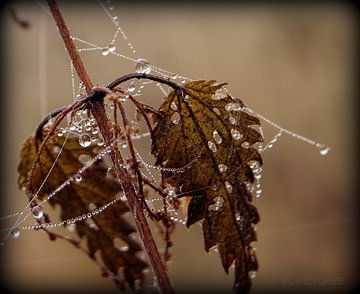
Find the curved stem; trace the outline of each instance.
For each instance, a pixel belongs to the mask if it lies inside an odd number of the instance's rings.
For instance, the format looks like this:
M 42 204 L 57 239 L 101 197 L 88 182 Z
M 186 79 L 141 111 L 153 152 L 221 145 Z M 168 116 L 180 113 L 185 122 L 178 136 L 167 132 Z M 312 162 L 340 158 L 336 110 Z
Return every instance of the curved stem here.
M 176 91 L 182 91 L 183 88 L 174 82 L 164 78 L 158 76 L 142 73 L 132 73 L 127 75 L 126 75 L 119 78 L 110 83 L 107 87 L 107 88 L 112 89 L 117 86 L 127 81 L 134 79 L 146 79 L 162 83 L 167 85 L 174 89 Z

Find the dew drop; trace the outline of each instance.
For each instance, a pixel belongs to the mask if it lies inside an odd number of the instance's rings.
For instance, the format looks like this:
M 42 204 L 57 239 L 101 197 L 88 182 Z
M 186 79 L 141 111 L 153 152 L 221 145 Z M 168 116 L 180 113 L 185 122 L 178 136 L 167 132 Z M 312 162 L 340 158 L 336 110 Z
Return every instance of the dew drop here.
M 321 146 L 320 153 L 322 156 L 326 156 L 330 151 L 330 148 L 325 146 L 323 146 L 322 148 Z
M 231 124 L 235 125 L 236 124 L 236 120 L 233 116 L 229 116 L 229 120 Z
M 78 173 L 75 177 L 75 181 L 79 183 L 80 182 L 82 181 L 82 176 L 79 174 Z
M 216 147 L 215 143 L 214 143 L 210 141 L 208 141 L 208 146 L 211 151 L 215 153 L 217 151 L 217 147 Z
M 101 51 L 103 52 L 101 52 L 103 56 L 107 56 L 109 53 L 109 51 L 107 47 L 105 49 L 104 47 Z
M 81 134 L 79 137 L 79 142 L 80 146 L 85 147 L 89 147 L 91 144 L 91 139 L 89 135 L 85 134 Z
M 127 198 L 123 192 L 120 197 L 120 200 L 124 202 L 127 201 Z
M 221 144 L 222 142 L 222 138 L 219 134 L 217 130 L 214 130 L 213 133 L 213 137 L 215 141 L 217 144 Z
M 110 52 L 114 52 L 116 50 L 116 46 L 114 44 L 110 44 L 108 47 L 108 51 Z
M 213 191 L 217 191 L 218 189 L 218 185 L 214 183 L 211 187 L 211 188 Z
M 136 88 L 134 84 L 130 84 L 127 89 L 128 92 L 130 93 L 134 92 Z
M 213 112 L 220 116 L 221 114 L 221 113 L 219 109 L 215 107 L 214 109 L 213 107 Z
M 121 145 L 122 148 L 124 149 L 128 147 L 128 146 L 127 142 L 123 142 Z
M 180 114 L 177 112 L 176 112 L 171 116 L 171 120 L 174 124 L 178 124 L 180 120 Z
M 236 221 L 240 221 L 241 220 L 241 216 L 239 212 L 237 212 L 236 211 L 235 216 Z
M 146 59 L 138 59 L 135 64 L 135 70 L 137 73 L 141 73 L 148 74 L 151 72 L 151 67 L 149 63 Z
M 101 147 L 102 146 L 104 145 L 104 140 L 100 138 L 100 139 L 97 140 L 97 145 Z
M 229 193 L 231 193 L 233 189 L 232 185 L 227 181 L 225 181 L 225 185 L 227 190 L 228 190 Z
M 241 109 L 241 105 L 237 103 L 229 103 L 225 105 L 225 108 L 228 112 L 233 111 L 240 111 Z
M 171 77 L 171 79 L 177 79 L 178 77 L 178 75 L 177 74 L 173 74 Z
M 253 279 L 256 277 L 256 271 L 250 271 L 249 274 L 250 278 Z
M 249 148 L 250 144 L 251 143 L 244 141 L 246 142 L 244 142 L 240 145 L 244 148 Z
M 217 92 L 213 95 L 212 99 L 215 100 L 221 100 L 227 97 L 227 95 L 223 93 L 219 92 Z
M 219 164 L 218 167 L 220 172 L 222 173 L 226 171 L 227 170 L 227 166 L 224 164 Z
M 12 229 L 10 233 L 12 237 L 12 238 L 16 239 L 20 237 L 20 232 L 19 228 L 16 227 Z
M 243 136 L 239 131 L 235 129 L 231 129 L 231 133 L 232 137 L 234 140 L 238 140 L 242 138 Z
M 33 213 L 34 218 L 39 219 L 41 219 L 43 216 L 43 208 L 39 205 L 35 206 L 31 209 L 32 215 Z
M 177 111 L 178 109 L 178 108 L 175 102 L 173 101 L 170 106 L 172 110 Z

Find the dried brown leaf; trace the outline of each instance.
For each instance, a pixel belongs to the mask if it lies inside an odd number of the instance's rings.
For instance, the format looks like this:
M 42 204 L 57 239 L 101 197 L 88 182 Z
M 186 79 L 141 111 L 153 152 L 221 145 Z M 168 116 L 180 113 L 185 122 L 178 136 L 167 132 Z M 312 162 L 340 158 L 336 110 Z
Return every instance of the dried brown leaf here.
M 114 275 L 114 279 L 120 288 L 124 288 L 127 281 L 133 289 L 137 279 L 142 286 L 144 279 L 143 269 L 148 265 L 135 255 L 141 250 L 140 244 L 130 236 L 136 229 L 124 218 L 123 214 L 129 211 L 125 202 L 119 201 L 88 220 L 76 223 L 76 232 L 80 238 L 86 238 L 89 256 L 96 261 L 104 266 Z M 82 178 L 80 182 L 73 181 L 54 196 L 49 201 L 52 206 L 60 205 L 61 209 L 60 220 L 67 220 L 87 213 L 112 201 L 121 190 L 120 185 L 113 178 L 107 177 L 107 167 L 103 160 L 99 160 L 81 174 Z M 34 187 L 37 191 L 46 176 L 61 149 L 62 150 L 52 171 L 38 195 L 39 199 L 43 199 L 63 183 L 74 175 L 83 165 L 79 160 L 80 156 L 94 157 L 98 154 L 95 147 L 84 148 L 80 146 L 77 139 L 73 138 L 66 139 L 62 137 L 54 137 L 46 146 L 40 157 L 40 164 L 35 168 L 33 180 Z M 29 174 L 41 143 L 39 139 L 31 136 L 22 144 L 18 169 L 19 174 L 18 183 L 20 187 L 28 188 L 29 182 Z M 94 254 L 98 251 L 100 252 L 102 261 Z M 116 243 L 122 243 L 124 247 L 120 249 Z
M 234 287 L 238 293 L 246 293 L 250 291 L 251 285 L 251 274 L 258 269 L 257 261 L 250 243 L 256 240 L 256 235 L 253 225 L 259 221 L 259 216 L 256 208 L 251 203 L 252 196 L 248 188 L 254 181 L 254 175 L 250 164 L 262 165 L 262 158 L 253 145 L 262 141 L 262 137 L 252 126 L 259 125 L 259 120 L 243 111 L 244 104 L 239 100 L 221 92 L 224 84 L 217 84 L 213 81 L 200 81 L 190 82 L 184 85 L 182 91 L 171 92 L 160 106 L 160 115 L 153 133 L 152 153 L 157 157 L 156 164 L 168 168 L 182 168 L 182 172 L 172 172 L 167 170 L 162 172 L 163 179 L 180 189 L 183 195 L 192 196 L 187 213 L 187 227 L 203 219 L 203 228 L 206 251 L 217 244 L 224 269 L 227 273 L 231 265 L 235 265 L 235 278 Z

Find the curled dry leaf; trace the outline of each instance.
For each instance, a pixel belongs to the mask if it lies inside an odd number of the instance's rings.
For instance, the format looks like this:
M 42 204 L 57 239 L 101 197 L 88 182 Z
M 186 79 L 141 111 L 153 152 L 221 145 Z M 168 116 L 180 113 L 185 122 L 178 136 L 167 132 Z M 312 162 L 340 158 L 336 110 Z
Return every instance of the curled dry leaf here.
M 79 237 L 87 240 L 86 246 L 89 256 L 96 261 L 110 272 L 116 283 L 122 290 L 125 286 L 126 281 L 133 289 L 136 283 L 143 284 L 144 280 L 143 270 L 147 267 L 146 263 L 137 257 L 137 253 L 142 250 L 140 244 L 130 236 L 136 229 L 122 216 L 129 210 L 125 202 L 119 201 L 97 214 L 88 219 L 76 223 L 76 232 Z M 59 205 L 61 209 L 60 220 L 67 220 L 90 212 L 95 209 L 100 207 L 113 200 L 121 190 L 120 185 L 112 178 L 106 176 L 107 168 L 102 159 L 97 161 L 89 168 L 81 174 L 82 180 L 78 182 L 74 180 L 48 201 L 53 206 Z M 34 170 L 33 182 L 35 190 L 39 188 L 55 160 L 61 147 L 62 150 L 47 180 L 38 195 L 39 199 L 43 199 L 76 173 L 83 165 L 79 160 L 80 156 L 93 158 L 98 154 L 95 147 L 84 148 L 80 146 L 76 138 L 61 138 L 56 136 L 51 139 L 41 154 L 40 163 Z M 22 144 L 18 169 L 19 174 L 18 183 L 20 187 L 24 187 L 28 190 L 30 170 L 37 155 L 41 141 L 32 135 Z M 95 252 L 100 252 L 101 259 L 97 256 Z
M 185 167 L 181 173 L 175 173 L 167 170 L 162 172 L 163 179 L 180 189 L 182 195 L 191 196 L 187 212 L 187 227 L 203 219 L 203 229 L 206 251 L 217 244 L 224 271 L 228 271 L 233 263 L 235 267 L 235 276 L 234 289 L 239 293 L 246 293 L 250 291 L 251 285 L 251 274 L 258 269 L 257 261 L 250 243 L 256 240 L 256 235 L 253 225 L 259 221 L 259 217 L 256 207 L 251 203 L 252 197 L 248 187 L 254 183 L 254 176 L 251 165 L 262 165 L 262 158 L 253 145 L 263 140 L 262 136 L 251 126 L 259 125 L 259 120 L 243 111 L 244 105 L 239 99 L 235 99 L 221 91 L 224 84 L 217 84 L 213 81 L 195 81 L 185 84 L 181 91 L 174 91 L 170 93 L 160 107 L 160 115 L 152 136 L 152 152 L 157 158 L 156 164 L 168 168 L 180 168 Z

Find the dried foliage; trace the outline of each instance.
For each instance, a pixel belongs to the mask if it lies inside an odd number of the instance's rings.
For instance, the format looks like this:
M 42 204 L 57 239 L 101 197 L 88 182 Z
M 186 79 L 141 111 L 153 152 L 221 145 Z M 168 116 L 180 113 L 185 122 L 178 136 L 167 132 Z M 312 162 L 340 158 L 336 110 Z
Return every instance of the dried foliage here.
M 235 279 L 234 288 L 240 293 L 250 292 L 252 272 L 257 270 L 258 266 L 251 243 L 257 239 L 253 226 L 260 220 L 257 210 L 251 203 L 252 196 L 248 188 L 254 181 L 254 175 L 250 165 L 262 165 L 262 158 L 253 145 L 262 141 L 262 137 L 252 126 L 260 125 L 258 119 L 242 111 L 243 103 L 220 91 L 224 84 L 217 84 L 213 81 L 197 81 L 186 83 L 181 91 L 174 91 L 170 93 L 160 107 L 160 113 L 153 135 L 152 153 L 157 157 L 156 164 L 166 168 L 181 168 L 186 167 L 182 173 L 174 173 L 170 171 L 163 171 L 162 175 L 164 180 L 179 189 L 183 195 L 191 196 L 187 214 L 187 227 L 202 219 L 206 251 L 217 244 L 224 269 L 227 273 L 231 264 L 235 264 Z
M 71 183 L 67 185 L 53 197 L 49 201 L 52 206 L 60 206 L 61 210 L 60 220 L 68 220 L 78 216 L 85 215 L 103 206 L 114 199 L 117 194 L 122 193 L 120 185 L 114 178 L 107 176 L 107 167 L 101 158 L 81 174 L 82 179 L 77 181 L 74 177 L 75 173 L 84 166 L 80 158 L 92 158 L 97 155 L 98 151 L 96 147 L 82 148 L 75 138 L 67 138 L 54 136 L 46 145 L 41 154 L 39 164 L 35 165 L 33 177 L 33 184 L 36 192 L 40 188 L 42 182 L 46 179 L 37 197 L 42 200 L 68 180 L 72 179 Z M 130 235 L 137 230 L 122 216 L 130 210 L 125 202 L 119 201 L 92 217 L 74 224 L 69 223 L 68 226 L 76 226 L 76 232 L 79 237 L 86 240 L 86 250 L 89 256 L 105 268 L 120 288 L 123 290 L 127 281 L 133 289 L 137 279 L 142 285 L 144 278 L 143 271 L 148 265 L 138 257 L 137 253 L 142 250 L 140 244 Z M 18 182 L 20 187 L 25 187 L 30 196 L 29 175 L 38 152 L 41 142 L 39 138 L 31 136 L 22 144 L 18 169 L 19 175 Z M 48 178 L 46 177 L 51 167 L 52 170 Z M 95 253 L 100 252 L 100 257 Z

